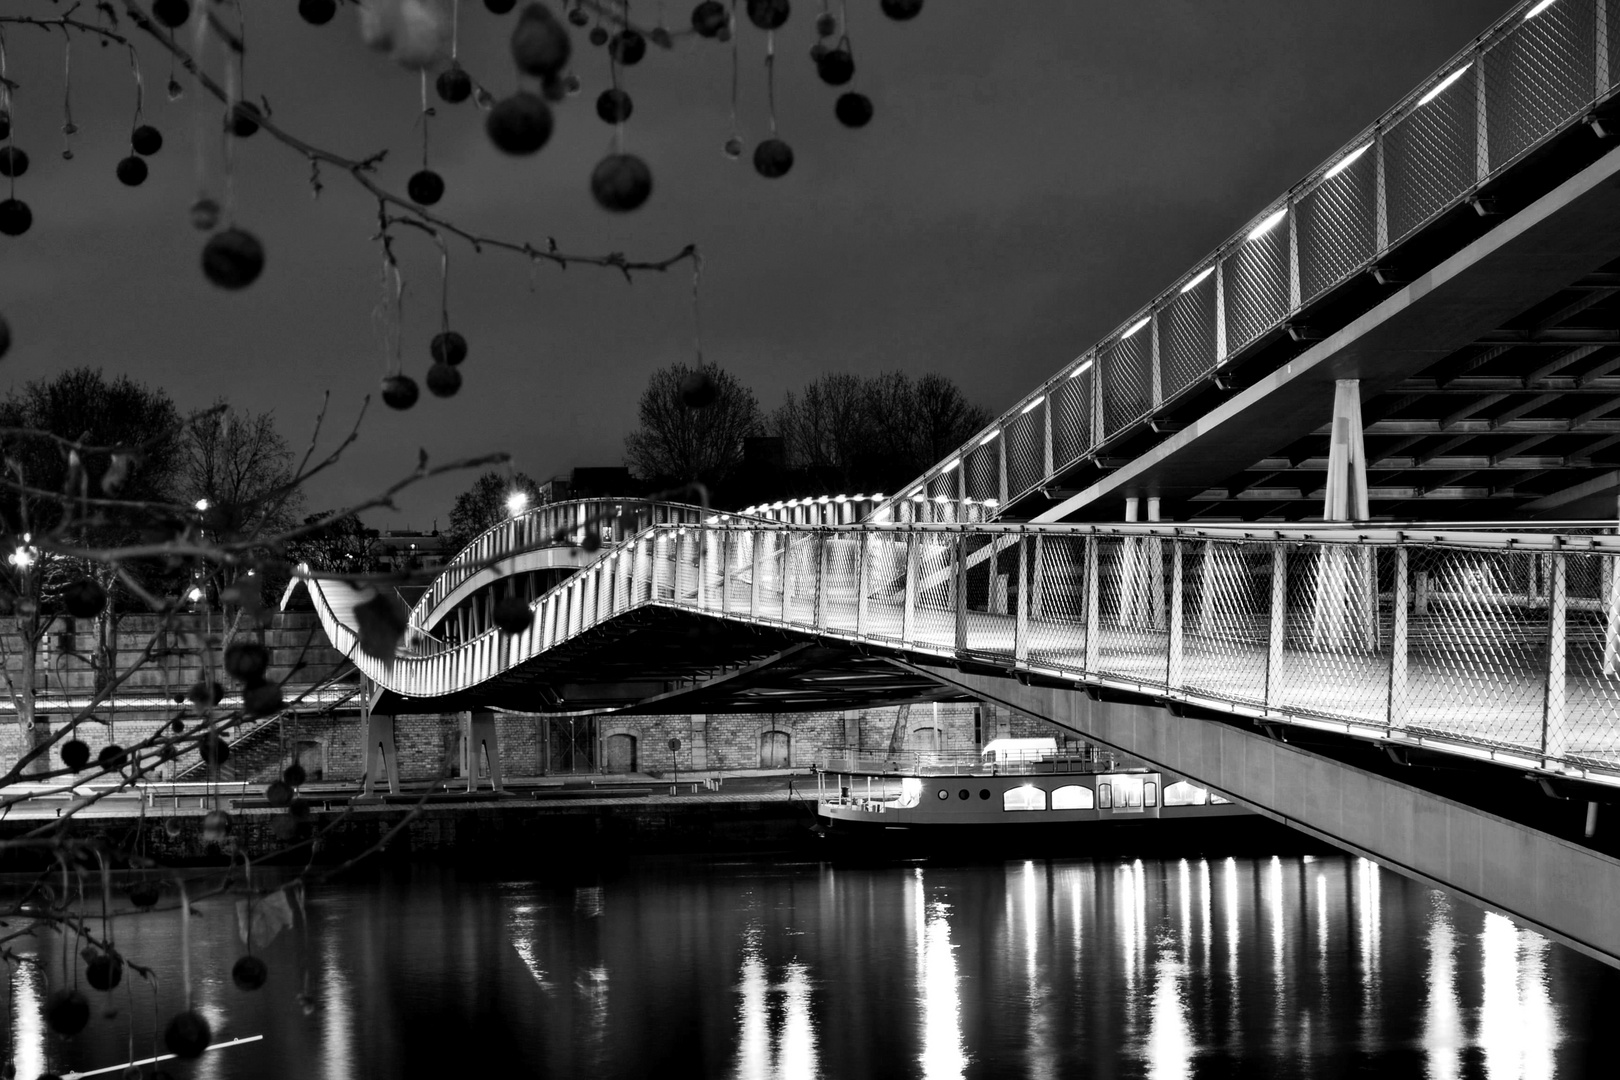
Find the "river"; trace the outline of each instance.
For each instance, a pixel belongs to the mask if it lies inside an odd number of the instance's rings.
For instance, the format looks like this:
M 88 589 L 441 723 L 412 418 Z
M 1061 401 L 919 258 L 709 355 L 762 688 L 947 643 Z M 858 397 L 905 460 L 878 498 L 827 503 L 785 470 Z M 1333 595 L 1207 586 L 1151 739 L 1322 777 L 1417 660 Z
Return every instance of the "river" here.
M 1511 923 L 1348 856 L 1249 859 L 1073 860 L 881 865 L 658 860 L 541 882 L 460 880 L 452 871 L 420 868 L 311 889 L 304 919 L 263 950 L 270 981 L 253 994 L 233 987 L 228 968 L 242 948 L 230 899 L 202 900 L 192 926 L 195 1001 L 219 1040 L 264 1036 L 166 1069 L 201 1078 L 461 1077 L 987 1077 L 1376 1076 L 1504 1079 L 1590 1076 L 1616 1008 L 1614 972 Z M 61 979 L 61 943 L 54 933 L 11 943 L 29 959 L 12 978 L 12 1031 L 19 1077 L 105 1067 L 150 1055 L 155 1014 L 165 1020 L 183 1001 L 179 916 L 173 911 L 114 919 L 119 948 L 159 971 L 158 993 L 134 977 L 110 995 L 91 991 L 92 1026 L 70 1043 L 46 1032 L 40 1015 L 44 994 Z

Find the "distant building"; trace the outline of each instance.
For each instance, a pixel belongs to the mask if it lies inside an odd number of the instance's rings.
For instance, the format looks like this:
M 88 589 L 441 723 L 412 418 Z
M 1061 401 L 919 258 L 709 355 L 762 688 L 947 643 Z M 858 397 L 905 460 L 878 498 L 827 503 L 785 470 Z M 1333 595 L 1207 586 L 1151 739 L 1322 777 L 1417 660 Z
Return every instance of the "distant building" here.
M 628 468 L 621 466 L 608 467 L 576 467 L 567 477 L 555 477 L 539 485 L 539 503 L 544 504 L 580 499 L 632 497 L 645 494 L 645 484 L 632 476 Z
M 380 533 L 372 543 L 371 552 L 378 562 L 379 569 L 388 572 L 403 572 L 411 570 L 433 570 L 442 566 L 455 552 L 449 549 L 444 538 L 438 531 L 422 532 L 407 530 L 387 530 Z

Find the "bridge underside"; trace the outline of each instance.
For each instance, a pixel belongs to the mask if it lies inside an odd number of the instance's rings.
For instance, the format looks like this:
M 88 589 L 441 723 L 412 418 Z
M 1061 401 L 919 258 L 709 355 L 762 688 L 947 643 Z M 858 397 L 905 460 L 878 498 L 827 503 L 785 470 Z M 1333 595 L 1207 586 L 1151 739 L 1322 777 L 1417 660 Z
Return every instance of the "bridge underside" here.
M 1613 517 L 1620 480 L 1620 235 L 1620 151 L 1611 150 L 1544 194 L 1536 194 L 1534 170 L 1515 182 L 1526 186 L 1517 198 L 1504 194 L 1484 216 L 1465 205 L 1431 229 L 1424 250 L 1401 253 L 1296 322 L 1297 340 L 1280 331 L 1233 360 L 1224 375 L 1163 408 L 1153 421 L 1125 431 L 1005 515 L 1036 520 L 1115 520 L 1126 496 L 1159 497 L 1166 521 L 1297 520 L 1320 514 L 1328 460 L 1329 424 L 1335 379 L 1360 379 L 1372 515 L 1385 520 L 1476 520 Z M 1583 128 L 1569 137 L 1578 149 L 1595 150 L 1603 144 Z
M 415 700 L 385 691 L 373 707 L 381 712 L 450 711 L 478 708 L 561 714 L 704 712 L 793 712 L 852 709 L 964 699 L 968 696 L 896 666 L 880 653 L 866 653 L 846 644 L 817 642 L 812 636 L 651 605 L 619 616 L 459 695 Z

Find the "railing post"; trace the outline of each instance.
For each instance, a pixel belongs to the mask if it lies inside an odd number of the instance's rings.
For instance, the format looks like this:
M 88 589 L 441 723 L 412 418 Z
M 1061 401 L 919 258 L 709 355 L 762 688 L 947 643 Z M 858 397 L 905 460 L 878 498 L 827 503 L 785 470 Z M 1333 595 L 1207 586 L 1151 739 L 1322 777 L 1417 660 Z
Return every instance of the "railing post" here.
M 1610 84 L 1609 59 L 1609 51 L 1610 47 L 1607 3 L 1603 0 L 1599 0 L 1595 5 L 1596 22 L 1595 29 L 1595 92 L 1594 97 L 1601 96 L 1608 90 Z
M 1279 541 L 1274 545 L 1271 590 L 1269 640 L 1265 692 L 1265 707 L 1269 710 L 1275 706 L 1280 696 L 1286 626 L 1287 562 L 1286 544 Z
M 1028 605 L 1028 617 L 1038 619 L 1042 617 L 1043 607 L 1043 598 L 1042 594 L 1043 574 L 1044 537 L 1038 534 L 1034 539 L 1033 552 L 1033 562 L 1030 575 L 1030 601 Z
M 735 543 L 735 535 L 730 529 L 723 529 L 718 533 L 719 541 L 720 568 L 718 580 L 718 586 L 720 590 L 720 604 L 722 612 L 729 614 L 732 609 L 730 582 Z
M 1100 650 L 1099 634 L 1100 628 L 1098 593 L 1098 571 L 1100 535 L 1093 533 L 1085 539 L 1084 568 L 1084 597 L 1086 626 L 1084 640 L 1084 670 L 1093 674 L 1097 669 Z
M 1291 197 L 1286 206 L 1289 237 L 1289 312 L 1299 311 L 1302 301 L 1298 227 L 1295 201 Z
M 955 563 L 953 571 L 956 581 L 954 602 L 955 612 L 955 650 L 960 653 L 968 649 L 967 616 L 968 600 L 967 577 L 967 535 L 963 533 L 958 535 L 953 546 Z
M 1004 430 L 997 436 L 998 480 L 998 497 L 997 508 L 1004 511 L 1009 499 L 1007 459 L 1007 438 Z
M 1605 628 L 1602 674 L 1611 676 L 1616 673 L 1617 660 L 1620 660 L 1620 574 L 1617 570 L 1614 556 L 1598 555 L 1601 561 L 1600 582 Z
M 1150 312 L 1151 358 L 1151 384 L 1150 393 L 1151 407 L 1156 410 L 1163 402 L 1163 388 L 1160 335 L 1160 310 L 1155 308 Z
M 760 614 L 762 551 L 764 539 L 771 533 L 755 527 L 750 534 L 752 579 L 750 583 L 749 606 L 749 614 L 757 618 Z
M 828 540 L 828 533 L 819 529 L 813 535 L 816 559 L 816 574 L 814 596 L 814 624 L 817 629 L 827 629 L 827 593 L 830 576 L 828 564 L 831 546 Z
M 1030 576 L 1028 565 L 1028 541 L 1026 537 L 1020 536 L 1017 541 L 1018 558 L 1017 563 L 1017 588 L 1015 594 L 1015 613 L 1014 656 L 1015 662 L 1022 663 L 1027 661 L 1029 648 L 1028 635 L 1028 625 L 1030 604 L 1029 587 Z
M 1055 472 L 1052 409 L 1052 394 L 1047 392 L 1041 406 L 1043 417 L 1043 480 L 1049 480 Z
M 696 549 L 695 566 L 696 580 L 694 590 L 695 606 L 700 610 L 707 609 L 708 589 L 708 542 L 710 534 L 706 527 L 699 525 L 693 527 L 693 538 Z
M 781 595 L 780 616 L 783 622 L 791 622 L 791 605 L 793 597 L 793 546 L 794 536 L 792 530 L 785 530 L 783 536 L 782 552 Z
M 1184 627 L 1183 610 L 1184 566 L 1182 545 L 1179 539 L 1172 537 L 1169 541 L 1171 548 L 1171 568 L 1169 626 L 1167 641 L 1167 665 L 1166 672 L 1167 688 L 1172 690 L 1179 689 L 1183 682 L 1183 631 Z
M 906 538 L 906 555 L 907 561 L 904 585 L 901 637 L 902 643 L 909 646 L 915 641 L 915 612 L 917 596 L 917 579 L 919 563 L 918 536 L 917 531 L 908 531 Z
M 1474 65 L 1476 112 L 1476 183 L 1483 184 L 1490 174 L 1486 69 L 1488 52 L 1482 48 L 1476 52 Z
M 1564 757 L 1566 749 L 1566 706 L 1567 556 L 1561 551 L 1551 555 L 1551 579 L 1548 583 L 1548 663 L 1542 741 L 1543 767 L 1552 767 Z
M 863 529 L 859 534 L 857 553 L 858 564 L 856 586 L 857 590 L 855 631 L 858 636 L 863 635 L 866 629 L 871 578 L 870 570 L 871 544 L 871 531 Z
M 1218 254 L 1214 264 L 1215 320 L 1215 361 L 1217 367 L 1227 359 L 1226 309 L 1224 279 L 1224 259 Z
M 1394 583 L 1392 603 L 1393 615 L 1387 726 L 1391 730 L 1405 729 L 1406 724 L 1408 660 L 1408 607 L 1409 597 L 1408 574 L 1408 549 L 1402 544 L 1397 544 L 1395 551 Z

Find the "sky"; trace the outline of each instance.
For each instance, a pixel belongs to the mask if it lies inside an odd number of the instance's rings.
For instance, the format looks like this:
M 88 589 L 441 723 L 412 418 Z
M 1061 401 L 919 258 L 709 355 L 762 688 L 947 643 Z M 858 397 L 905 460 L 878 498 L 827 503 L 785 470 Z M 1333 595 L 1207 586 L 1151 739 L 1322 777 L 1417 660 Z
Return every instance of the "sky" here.
M 877 115 L 865 130 L 842 129 L 808 54 L 820 3 L 800 0 L 775 38 L 777 127 L 797 158 L 787 177 L 766 181 L 749 164 L 753 145 L 766 136 L 765 34 L 740 20 L 738 129 L 747 150 L 728 161 L 732 47 L 688 36 L 622 73 L 636 106 L 624 139 L 653 169 L 654 195 L 639 212 L 610 216 L 591 201 L 587 178 L 613 141 L 593 106 L 609 77 L 607 55 L 574 33 L 579 94 L 556 107 L 556 134 L 536 156 L 509 158 L 488 144 L 476 106 L 436 104 L 429 158 L 448 188 L 435 212 L 476 232 L 579 252 L 659 259 L 695 242 L 703 253 L 699 303 L 703 356 L 741 377 L 768 411 L 809 380 L 830 372 L 940 372 L 996 413 L 1133 313 L 1507 11 L 1503 0 L 927 0 L 918 19 L 894 24 L 869 0 L 846 4 L 858 88 L 874 100 Z M 60 34 L 5 27 L 15 142 L 33 161 L 16 188 L 36 219 L 28 235 L 0 240 L 0 307 L 15 341 L 0 365 L 0 388 L 87 363 L 164 387 L 185 410 L 219 400 L 273 415 L 300 453 L 330 392 L 322 452 L 349 430 L 367 393 L 374 397 L 354 446 L 307 491 L 310 510 L 359 502 L 414 469 L 419 448 L 436 462 L 506 450 L 514 467 L 542 480 L 577 467 L 619 464 L 640 391 L 656 368 L 697 356 L 691 267 L 626 280 L 612 271 L 527 265 L 525 258 L 451 242 L 450 321 L 470 342 L 460 394 L 393 413 L 375 395 L 392 362 L 374 317 L 382 295 L 375 200 L 330 167 L 314 199 L 306 159 L 262 134 L 231 145 L 233 220 L 265 243 L 267 269 L 251 288 L 228 294 L 205 281 L 189 209 L 200 191 L 223 198 L 226 168 L 218 105 L 193 88 L 167 101 L 168 61 L 142 41 L 145 115 L 166 137 L 144 186 L 126 189 L 113 174 L 126 149 L 135 91 L 127 54 L 76 38 L 69 60 L 73 137 L 63 136 L 64 58 Z M 248 1 L 245 85 L 292 134 L 350 158 L 391 150 L 376 179 L 398 193 L 421 160 L 420 78 L 364 47 L 348 7 L 324 28 L 303 24 L 293 2 Z M 395 243 L 406 278 L 402 367 L 421 382 L 439 319 L 439 258 L 430 239 L 404 230 Z M 461 63 L 500 96 L 518 87 L 506 43 L 512 21 L 463 0 L 458 35 Z M 469 474 L 416 485 L 366 519 L 379 528 L 443 528 Z M 636 0 L 636 18 L 685 26 L 691 4 Z M 3 11 L 50 16 L 62 9 L 48 0 L 6 0 Z

